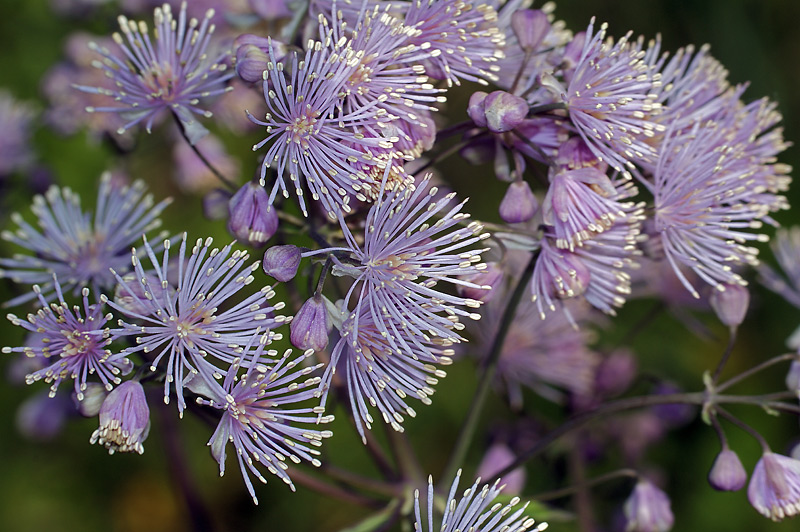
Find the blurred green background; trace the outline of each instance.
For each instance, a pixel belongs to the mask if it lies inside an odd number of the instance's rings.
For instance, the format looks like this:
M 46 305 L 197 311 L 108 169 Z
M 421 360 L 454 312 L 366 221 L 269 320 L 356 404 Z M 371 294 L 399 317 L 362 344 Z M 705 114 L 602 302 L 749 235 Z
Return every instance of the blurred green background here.
M 156 427 L 145 444 L 145 456 L 109 455 L 100 447 L 87 445 L 97 420 L 74 418 L 59 437 L 49 442 L 31 442 L 20 437 L 13 423 L 19 404 L 43 385 L 28 388 L 3 381 L 0 391 L 0 455 L 5 459 L 0 471 L 0 531 L 51 531 L 178 532 L 191 529 L 187 514 L 168 471 L 169 462 Z M 562 0 L 555 12 L 574 32 L 585 28 L 591 15 L 609 23 L 609 33 L 618 37 L 630 29 L 649 38 L 660 32 L 666 51 L 691 43 L 711 43 L 712 54 L 729 69 L 732 83 L 751 82 L 745 100 L 767 96 L 780 103 L 787 140 L 800 139 L 800 33 L 796 29 L 800 14 L 800 2 L 789 0 L 608 1 Z M 213 514 L 211 529 L 229 531 L 272 530 L 337 530 L 362 518 L 364 511 L 301 488 L 294 495 L 277 479 L 257 488 L 260 504 L 256 509 L 248 499 L 235 462 L 229 462 L 227 475 L 221 479 L 205 445 L 212 429 L 190 417 L 180 422 L 183 453 L 192 470 L 193 483 Z M 745 493 L 719 494 L 709 487 L 704 479 L 719 447 L 715 435 L 697 420 L 652 449 L 648 456 L 669 472 L 668 490 L 672 497 L 677 531 L 797 531 L 799 521 L 775 524 L 760 517 L 747 503 Z M 68 20 L 53 13 L 46 0 L 4 0 L 0 5 L 0 83 L 20 99 L 37 102 L 44 109 L 38 86 L 43 73 L 62 56 L 61 47 L 68 33 L 79 27 L 105 35 L 113 29 L 115 10 L 103 7 L 92 20 Z M 690 390 L 699 389 L 701 371 L 714 365 L 723 348 L 724 331 L 707 315 L 705 320 L 721 340 L 714 342 L 697 339 L 668 316 L 636 337 L 635 346 L 644 372 L 664 373 Z M 475 385 L 474 371 L 462 363 L 439 385 L 433 406 L 418 409 L 419 415 L 405 425 L 426 471 L 439 475 Z M 34 135 L 40 161 L 52 170 L 57 180 L 85 194 L 84 207 L 92 206 L 96 179 L 115 159 L 103 145 L 91 145 L 82 134 L 66 140 L 43 128 Z M 736 349 L 732 367 L 740 369 L 783 351 L 783 341 L 800 322 L 800 313 L 778 297 L 756 287 L 753 308 Z M 157 197 L 178 194 L 165 175 L 171 157 L 163 141 L 157 135 L 141 138 L 134 158 L 127 163 L 133 178 L 144 178 Z M 191 217 L 191 237 L 212 234 L 227 239 L 223 224 L 207 222 L 200 217 L 200 197 L 183 197 L 165 213 L 165 226 L 173 232 L 182 231 Z M 334 438 L 326 443 L 326 458 L 339 466 L 370 472 L 367 456 L 353 431 L 340 422 Z M 744 410 L 743 417 L 764 433 L 777 452 L 786 453 L 799 436 L 797 419 L 787 416 L 775 418 Z M 760 455 L 757 443 L 733 428 L 728 437 L 750 471 Z M 248 177 L 256 164 L 249 147 L 256 138 L 239 139 L 228 136 L 223 140 L 230 151 L 242 157 L 242 179 Z M 537 460 L 528 465 L 530 494 L 540 489 L 555 472 L 547 460 Z M 753 392 L 781 390 L 785 365 L 740 389 Z M 648 301 L 629 304 L 618 317 L 619 336 L 654 303 Z M 0 324 L 0 345 L 19 345 L 22 335 L 3 320 Z M 1 203 L 26 213 L 31 195 L 19 191 Z M 598 489 L 597 498 L 623 496 L 629 486 Z M 800 210 L 778 214 L 777 219 L 787 226 L 798 221 Z M 781 160 L 800 169 L 794 147 L 786 152 Z M 152 416 L 175 417 L 172 408 L 164 410 L 152 404 Z M 553 523 L 550 530 L 575 530 L 574 523 Z M 789 191 L 790 203 L 800 205 L 800 189 Z M 12 287 L 0 282 L 0 299 L 7 299 Z M 464 118 L 464 109 L 449 109 L 454 121 Z M 529 409 L 548 408 L 534 398 L 526 404 Z M 482 204 L 474 200 L 469 206 L 480 214 Z M 480 457 L 475 451 L 470 457 L 473 467 Z M 4 242 L 0 252 L 11 253 Z M 0 360 L 0 372 L 9 364 Z

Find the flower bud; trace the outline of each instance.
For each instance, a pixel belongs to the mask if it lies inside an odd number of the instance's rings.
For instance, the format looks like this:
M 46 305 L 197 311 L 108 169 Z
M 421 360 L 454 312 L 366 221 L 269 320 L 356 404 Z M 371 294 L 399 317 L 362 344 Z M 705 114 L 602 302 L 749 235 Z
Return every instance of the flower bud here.
M 467 110 L 468 114 L 475 124 L 480 127 L 484 127 L 487 125 L 484 102 L 488 95 L 486 92 L 480 91 L 475 91 L 470 97 Z
M 237 238 L 255 247 L 263 246 L 276 231 L 278 226 L 278 218 L 276 210 L 269 204 L 269 200 L 266 190 L 257 183 L 248 182 L 232 197 L 228 205 L 229 213 L 228 230 Z
M 635 487 L 633 492 L 624 504 L 624 512 L 626 520 L 626 532 L 667 532 L 673 527 L 674 519 L 669 498 L 663 491 L 647 480 L 640 480 Z
M 105 386 L 99 383 L 91 382 L 86 384 L 86 388 L 83 392 L 83 399 L 79 400 L 73 391 L 72 397 L 75 407 L 82 416 L 87 417 L 94 417 L 98 415 L 104 401 L 108 394 Z
M 105 446 L 112 455 L 115 451 L 123 452 L 137 452 L 141 455 L 144 451 L 143 442 L 148 436 L 150 427 L 149 416 L 149 409 L 143 387 L 138 381 L 130 380 L 123 383 L 110 392 L 102 404 L 99 415 L 99 428 L 92 433 L 90 443 L 99 443 Z
M 269 247 L 264 255 L 262 265 L 265 273 L 271 276 L 280 282 L 287 282 L 295 277 L 301 258 L 301 252 L 298 247 L 291 245 L 282 245 Z
M 319 351 L 325 348 L 328 343 L 328 334 L 329 328 L 326 305 L 322 296 L 315 296 L 307 300 L 295 316 L 290 325 L 290 339 L 292 344 L 298 348 L 303 350 L 312 349 L 315 351 Z
M 263 72 L 267 69 L 267 65 L 270 60 L 269 51 L 271 46 L 273 54 L 273 60 L 280 61 L 286 54 L 286 47 L 283 43 L 251 34 L 241 34 L 234 40 L 234 47 L 236 51 L 236 72 L 242 80 L 252 83 L 261 82 L 263 78 Z
M 499 207 L 499 213 L 501 218 L 508 223 L 518 223 L 527 221 L 533 218 L 538 209 L 538 202 L 526 181 L 514 181 L 510 185 Z
M 488 450 L 478 468 L 476 476 L 489 480 L 497 479 L 496 473 L 502 470 L 513 462 L 516 456 L 508 446 L 502 443 L 495 443 Z M 518 467 L 500 479 L 505 486 L 503 493 L 507 495 L 517 495 L 521 493 L 525 485 L 526 475 L 524 467 Z
M 737 284 L 726 284 L 724 286 L 719 284 L 718 289 L 714 290 L 710 298 L 710 303 L 721 322 L 725 325 L 731 328 L 736 328 L 743 322 L 749 303 L 749 292 L 747 288 Z
M 528 113 L 528 104 L 523 98 L 504 91 L 494 91 L 485 98 L 483 102 L 486 124 L 489 130 L 495 133 L 501 133 L 513 130 L 524 120 Z
M 512 14 L 511 24 L 512 28 L 521 48 L 527 52 L 531 52 L 538 48 L 551 28 L 546 13 L 540 10 L 528 9 L 520 9 Z
M 725 448 L 717 456 L 708 477 L 710 485 L 715 489 L 721 491 L 738 491 L 744 486 L 747 480 L 747 474 L 737 454 L 730 449 Z

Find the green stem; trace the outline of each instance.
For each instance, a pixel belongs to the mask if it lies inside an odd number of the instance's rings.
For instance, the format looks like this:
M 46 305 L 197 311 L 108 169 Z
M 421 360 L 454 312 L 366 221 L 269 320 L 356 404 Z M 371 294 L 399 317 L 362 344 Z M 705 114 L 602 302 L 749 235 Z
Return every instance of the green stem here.
M 635 470 L 627 468 L 610 472 L 588 480 L 583 483 L 582 487 L 589 488 L 620 478 L 637 478 L 638 474 Z M 580 487 L 576 485 L 556 490 L 545 492 L 532 496 L 531 499 L 538 501 L 545 501 L 557 499 L 569 496 L 576 492 Z
M 721 392 L 728 388 L 765 369 L 782 362 L 794 360 L 798 358 L 798 354 L 792 353 L 787 353 L 768 360 L 749 369 L 721 384 L 714 389 L 717 393 Z
M 182 136 L 193 151 L 209 170 L 229 189 L 234 192 L 238 190 L 238 188 L 232 181 L 227 178 L 218 170 L 210 162 L 189 139 L 185 131 L 183 124 L 175 113 L 172 114 L 177 124 Z
M 737 330 L 735 327 L 731 327 L 729 331 L 729 337 L 727 346 L 712 376 L 712 383 L 716 384 L 726 364 L 729 359 L 736 341 L 737 335 Z
M 503 345 L 522 297 L 533 271 L 538 255 L 538 251 L 533 253 L 528 263 L 507 303 L 496 334 L 488 355 L 483 372 L 479 379 L 479 386 L 474 396 L 466 418 L 463 423 L 444 473 L 443 478 L 448 479 L 454 478 L 456 472 L 463 462 L 472 440 L 490 388 L 494 379 Z

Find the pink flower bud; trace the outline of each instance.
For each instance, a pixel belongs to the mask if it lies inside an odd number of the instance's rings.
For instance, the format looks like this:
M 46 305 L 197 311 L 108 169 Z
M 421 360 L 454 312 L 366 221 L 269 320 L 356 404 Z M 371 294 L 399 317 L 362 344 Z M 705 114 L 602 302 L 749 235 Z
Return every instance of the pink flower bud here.
M 468 105 L 468 114 L 475 124 L 480 127 L 485 127 L 487 124 L 485 112 L 484 102 L 488 95 L 486 92 L 480 91 L 475 91 L 470 97 Z
M 295 316 L 290 325 L 290 339 L 293 345 L 304 350 L 311 349 L 315 351 L 319 351 L 325 348 L 328 343 L 328 338 L 329 324 L 327 314 L 327 310 L 323 297 L 317 296 L 308 299 Z
M 516 181 L 511 183 L 500 205 L 499 210 L 500 217 L 507 223 L 518 223 L 527 221 L 533 218 L 538 209 L 538 202 L 526 181 Z
M 483 102 L 485 115 L 486 125 L 491 132 L 498 133 L 510 131 L 517 127 L 525 118 L 528 113 L 528 104 L 523 98 L 504 91 L 494 91 L 485 98 Z
M 747 474 L 737 454 L 730 449 L 723 449 L 716 458 L 708 477 L 710 485 L 715 489 L 721 491 L 738 491 L 744 486 L 747 480 Z
M 257 183 L 248 182 L 232 197 L 228 205 L 229 211 L 228 229 L 233 236 L 255 247 L 263 246 L 276 231 L 278 226 L 278 218 L 276 210 L 270 206 L 266 190 Z
M 550 30 L 550 24 L 545 13 L 541 10 L 527 9 L 521 9 L 513 13 L 511 21 L 512 28 L 521 48 L 526 51 L 533 51 L 538 48 Z
M 729 327 L 734 328 L 738 327 L 743 321 L 749 304 L 749 292 L 747 288 L 736 284 L 726 284 L 724 285 L 719 285 L 717 290 L 714 290 L 710 298 L 710 303 L 721 322 Z
M 271 246 L 264 254 L 262 265 L 266 274 L 271 276 L 281 282 L 287 282 L 295 277 L 301 258 L 301 252 L 298 247 L 291 245 Z

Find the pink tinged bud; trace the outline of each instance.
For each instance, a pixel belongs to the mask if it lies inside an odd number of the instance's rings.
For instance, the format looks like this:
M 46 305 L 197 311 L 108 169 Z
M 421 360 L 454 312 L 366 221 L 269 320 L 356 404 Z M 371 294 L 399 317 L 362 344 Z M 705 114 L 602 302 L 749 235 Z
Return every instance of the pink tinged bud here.
M 265 273 L 271 276 L 280 282 L 287 282 L 295 277 L 301 258 L 301 252 L 298 247 L 291 245 L 271 246 L 264 254 L 262 265 Z
M 206 219 L 214 221 L 225 220 L 228 216 L 228 206 L 231 196 L 227 191 L 220 189 L 214 189 L 205 194 L 202 200 L 203 212 Z
M 635 487 L 633 492 L 624 504 L 624 513 L 626 520 L 626 532 L 665 532 L 670 531 L 674 523 L 674 519 L 669 498 L 663 491 L 647 480 L 640 480 Z
M 541 10 L 527 9 L 521 9 L 513 13 L 511 21 L 512 28 L 521 48 L 526 51 L 532 51 L 536 50 L 550 31 L 550 24 L 545 13 Z
M 516 181 L 511 183 L 499 207 L 499 213 L 501 218 L 508 223 L 518 223 L 527 221 L 533 218 L 538 209 L 538 202 L 526 181 Z
M 747 288 L 736 284 L 726 284 L 724 285 L 718 285 L 718 289 L 714 290 L 710 298 L 710 303 L 715 312 L 722 323 L 731 328 L 736 328 L 743 322 L 749 303 L 749 292 Z
M 102 405 L 99 416 L 99 428 L 95 430 L 90 439 L 90 443 L 99 443 L 105 446 L 111 455 L 115 452 L 136 452 L 140 454 L 144 452 L 143 444 L 149 433 L 150 424 L 149 419 L 149 409 L 143 387 L 138 381 L 132 380 L 123 383 L 109 393 Z
M 236 72 L 243 80 L 252 83 L 263 81 L 263 73 L 267 68 L 267 64 L 270 60 L 268 53 L 271 44 L 273 52 L 273 59 L 279 61 L 286 55 L 286 46 L 281 42 L 250 34 L 242 34 L 237 37 L 234 42 L 234 47 L 236 51 Z
M 484 270 L 478 272 L 473 274 L 462 276 L 463 280 L 480 286 L 481 288 L 470 287 L 461 285 L 457 285 L 458 293 L 463 297 L 469 298 L 484 302 L 490 301 L 497 292 L 496 290 L 502 284 L 504 273 L 501 267 L 496 262 L 488 262 Z
M 770 452 L 765 452 L 753 471 L 748 488 L 748 498 L 753 507 L 761 514 L 775 521 L 779 521 L 786 517 L 796 516 L 800 511 L 800 460 Z
M 484 102 L 488 95 L 486 92 L 480 91 L 475 91 L 470 97 L 468 105 L 468 114 L 475 124 L 480 127 L 486 127 L 487 123 L 485 112 Z
M 513 130 L 524 120 L 528 113 L 528 104 L 523 98 L 504 91 L 494 91 L 485 98 L 483 102 L 486 124 L 489 130 L 495 133 L 501 133 Z
M 785 380 L 787 388 L 789 391 L 793 392 L 800 397 L 800 360 L 795 359 L 791 364 Z
M 501 443 L 495 443 L 488 450 L 478 468 L 476 476 L 493 481 L 498 478 L 496 474 L 512 463 L 516 456 L 509 447 Z M 505 485 L 503 493 L 507 495 L 519 495 L 522 491 L 525 485 L 526 475 L 523 467 L 518 467 L 500 479 L 500 483 Z
M 270 205 L 268 195 L 265 189 L 257 183 L 249 182 L 242 187 L 231 199 L 228 205 L 229 213 L 228 228 L 233 236 L 255 247 L 263 246 L 276 231 L 278 226 L 278 218 L 276 210 Z
M 716 458 L 708 477 L 710 485 L 715 489 L 721 491 L 738 491 L 747 483 L 747 474 L 737 454 L 730 449 L 725 448 L 721 451 Z
M 290 324 L 290 339 L 292 344 L 298 348 L 304 350 L 311 349 L 315 351 L 320 351 L 326 347 L 328 343 L 328 338 L 329 326 L 326 306 L 323 298 L 318 296 L 307 299 Z

